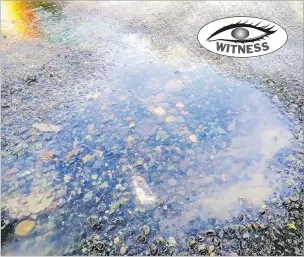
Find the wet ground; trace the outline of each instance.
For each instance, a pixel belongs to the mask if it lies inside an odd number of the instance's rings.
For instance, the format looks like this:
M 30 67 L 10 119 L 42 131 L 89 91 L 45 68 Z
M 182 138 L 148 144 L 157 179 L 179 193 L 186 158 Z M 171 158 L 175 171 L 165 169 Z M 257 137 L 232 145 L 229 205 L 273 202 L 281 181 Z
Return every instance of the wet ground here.
M 2 117 L 2 200 L 2 254 L 9 255 L 196 255 L 301 255 L 303 247 L 303 146 L 299 137 L 302 128 L 299 117 L 288 115 L 279 98 L 261 90 L 262 85 L 230 75 L 220 67 L 210 64 L 210 59 L 195 54 L 182 44 L 173 43 L 169 45 L 151 39 L 143 33 L 122 32 L 121 26 L 107 17 L 107 8 L 117 8 L 116 4 L 77 2 L 65 4 L 44 2 L 26 3 L 7 2 L 3 5 L 1 50 L 3 54 Z

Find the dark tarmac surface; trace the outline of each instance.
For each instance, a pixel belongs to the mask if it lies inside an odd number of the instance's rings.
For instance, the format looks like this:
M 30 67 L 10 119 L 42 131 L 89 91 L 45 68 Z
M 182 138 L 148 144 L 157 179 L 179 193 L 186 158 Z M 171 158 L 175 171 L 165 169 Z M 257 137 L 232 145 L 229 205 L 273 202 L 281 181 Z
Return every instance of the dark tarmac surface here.
M 1 59 L 3 68 L 2 97 L 2 166 L 1 189 L 2 255 L 245 255 L 303 255 L 303 162 L 304 158 L 303 135 L 303 54 L 303 4 L 299 2 L 117 2 L 75 2 L 66 3 L 38 2 L 34 4 L 12 2 L 1 5 L 2 17 Z M 196 34 L 203 25 L 213 20 L 240 14 L 241 9 L 242 15 L 269 19 L 286 29 L 289 39 L 285 46 L 274 53 L 256 58 L 236 59 L 212 54 L 197 43 Z

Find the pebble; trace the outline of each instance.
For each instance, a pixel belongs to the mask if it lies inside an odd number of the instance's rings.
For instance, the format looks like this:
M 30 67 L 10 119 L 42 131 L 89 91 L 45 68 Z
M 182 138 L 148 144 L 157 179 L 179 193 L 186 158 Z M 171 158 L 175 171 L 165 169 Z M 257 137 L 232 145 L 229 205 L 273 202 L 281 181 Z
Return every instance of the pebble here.
M 147 225 L 145 225 L 140 228 L 140 232 L 146 235 L 148 235 L 150 232 L 150 227 Z
M 84 202 L 88 202 L 88 201 L 92 200 L 93 196 L 93 193 L 90 191 L 88 192 L 84 195 L 83 200 Z
M 224 235 L 224 230 L 223 229 L 219 229 L 217 232 L 219 238 L 222 238 Z
M 158 244 L 163 244 L 164 242 L 164 241 L 163 237 L 159 236 L 157 238 L 156 236 L 155 242 Z
M 129 128 L 131 128 L 135 127 L 135 123 L 133 122 L 132 122 L 129 124 Z
M 227 131 L 230 131 L 228 132 L 233 131 L 235 130 L 236 122 L 233 120 L 227 127 Z
M 180 102 L 178 102 L 178 104 L 177 102 L 175 106 L 178 108 L 184 108 L 184 104 Z
M 15 230 L 15 234 L 21 236 L 25 236 L 29 234 L 34 227 L 36 223 L 34 221 L 30 220 L 25 220 L 21 222 L 16 226 Z
M 104 203 L 100 203 L 97 208 L 97 210 L 101 211 L 105 211 L 106 209 L 106 205 Z
M 85 140 L 90 141 L 92 140 L 92 136 L 90 135 L 86 135 L 85 138 Z
M 146 236 L 142 234 L 139 234 L 136 238 L 136 240 L 140 243 L 145 243 L 147 240 Z
M 213 251 L 214 253 L 215 247 L 212 245 L 210 245 L 208 248 L 208 252 L 210 255 Z
M 176 119 L 174 116 L 169 116 L 165 118 L 165 122 L 167 123 L 171 123 L 177 120 Z
M 128 247 L 126 246 L 122 246 L 120 249 L 120 253 L 121 255 L 125 255 L 127 253 Z
M 100 218 L 98 216 L 94 215 L 89 217 L 88 218 L 87 220 L 91 227 L 93 227 L 98 226 L 100 222 Z
M 228 180 L 228 174 L 225 174 L 225 173 L 221 175 L 221 181 L 223 182 L 227 182 Z
M 154 256 L 158 253 L 158 249 L 156 245 L 152 243 L 149 247 L 150 253 L 153 257 Z
M 129 143 L 133 143 L 131 142 L 135 141 L 135 138 L 129 135 L 126 140 L 128 144 Z
M 144 162 L 144 158 L 138 158 L 137 161 L 137 166 L 139 166 L 143 165 Z
M 69 183 L 70 182 L 72 177 L 71 176 L 70 174 L 65 174 L 63 179 L 65 183 Z
M 296 226 L 292 223 L 288 223 L 290 224 L 287 224 L 287 228 L 291 230 L 296 230 Z
M 221 242 L 220 239 L 219 239 L 216 237 L 214 237 L 212 241 L 215 246 L 219 246 Z
M 175 237 L 169 237 L 166 243 L 167 246 L 169 247 L 173 247 L 177 245 L 177 243 L 174 238 Z
M 41 154 L 41 157 L 42 161 L 46 162 L 50 161 L 53 157 L 53 154 L 50 150 L 49 152 L 45 152 Z
M 90 133 L 93 132 L 94 128 L 94 124 L 90 124 L 89 126 L 88 124 L 88 130 Z
M 201 255 L 202 254 L 206 251 L 206 247 L 204 243 L 203 243 L 199 245 L 198 247 L 198 251 Z
M 210 229 L 205 232 L 207 236 L 208 234 L 209 236 L 212 235 L 212 236 L 216 234 L 214 230 Z
M 18 173 L 19 170 L 17 168 L 13 168 L 9 170 L 8 170 L 6 174 L 8 175 L 12 175 Z
M 194 143 L 197 141 L 197 137 L 194 135 L 192 135 L 188 137 L 191 142 Z
M 216 130 L 217 133 L 223 135 L 228 133 L 223 129 L 221 127 L 217 127 Z
M 117 244 L 121 241 L 120 240 L 118 236 L 114 236 L 113 240 L 115 244 Z
M 243 221 L 245 216 L 244 215 L 243 213 L 240 213 L 238 217 L 239 220 L 242 221 Z
M 53 132 L 58 133 L 61 129 L 60 127 L 52 124 L 42 123 L 36 123 L 32 125 L 32 127 L 42 132 Z
M 88 154 L 89 155 L 84 156 L 82 160 L 83 160 L 84 164 L 85 163 L 92 159 L 94 157 L 92 155 Z
M 171 178 L 168 180 L 168 184 L 171 186 L 175 186 L 177 183 L 175 179 Z
M 154 111 L 155 114 L 159 116 L 162 116 L 166 114 L 166 113 L 165 109 L 161 107 L 157 107 Z
M 97 180 L 98 176 L 98 174 L 92 174 L 91 176 L 92 180 Z
M 169 137 L 167 133 L 163 130 L 158 130 L 157 134 L 156 135 L 156 140 L 161 140 L 161 141 L 165 140 Z
M 248 239 L 250 236 L 248 232 L 247 232 L 243 234 L 243 239 Z
M 67 154 L 66 159 L 68 162 L 70 159 L 70 158 L 78 154 L 79 150 L 80 149 L 75 149 L 73 150 Z

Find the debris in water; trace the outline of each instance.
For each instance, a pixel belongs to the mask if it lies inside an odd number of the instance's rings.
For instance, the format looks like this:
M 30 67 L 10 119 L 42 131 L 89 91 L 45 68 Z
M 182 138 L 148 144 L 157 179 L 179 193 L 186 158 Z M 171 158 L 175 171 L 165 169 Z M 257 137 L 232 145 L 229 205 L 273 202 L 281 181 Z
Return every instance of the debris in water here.
M 133 181 L 133 185 L 137 199 L 138 202 L 143 205 L 150 205 L 155 203 L 156 199 L 155 195 L 154 195 L 143 177 L 139 176 L 134 176 L 132 177 Z

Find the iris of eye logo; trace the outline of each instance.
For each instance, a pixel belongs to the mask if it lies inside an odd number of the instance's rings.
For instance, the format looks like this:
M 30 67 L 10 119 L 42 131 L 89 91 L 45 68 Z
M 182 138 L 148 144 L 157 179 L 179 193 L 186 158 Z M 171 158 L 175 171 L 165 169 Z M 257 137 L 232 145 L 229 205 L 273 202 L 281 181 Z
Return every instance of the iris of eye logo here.
M 238 43 L 253 42 L 258 41 L 276 32 L 276 30 L 272 30 L 274 27 L 274 25 L 269 27 L 270 24 L 263 26 L 259 27 L 260 22 L 254 26 L 252 22 L 251 24 L 247 24 L 248 20 L 244 23 L 240 21 L 238 23 L 225 26 L 213 33 L 207 40 L 212 41 L 216 41 L 216 40 L 233 42 Z M 213 38 L 220 34 L 230 30 L 231 30 L 231 35 L 234 39 L 225 38 L 213 39 L 211 38 Z M 248 37 L 253 34 L 256 36 L 249 38 L 248 38 Z M 261 35 L 255 35 L 259 33 L 259 31 Z
M 211 51 L 223 55 L 238 57 L 249 57 L 263 55 L 277 50 L 283 46 L 287 39 L 287 35 L 284 29 L 277 24 L 267 20 L 249 17 L 232 17 L 215 21 L 208 24 L 201 29 L 198 34 L 198 39 L 202 46 Z

